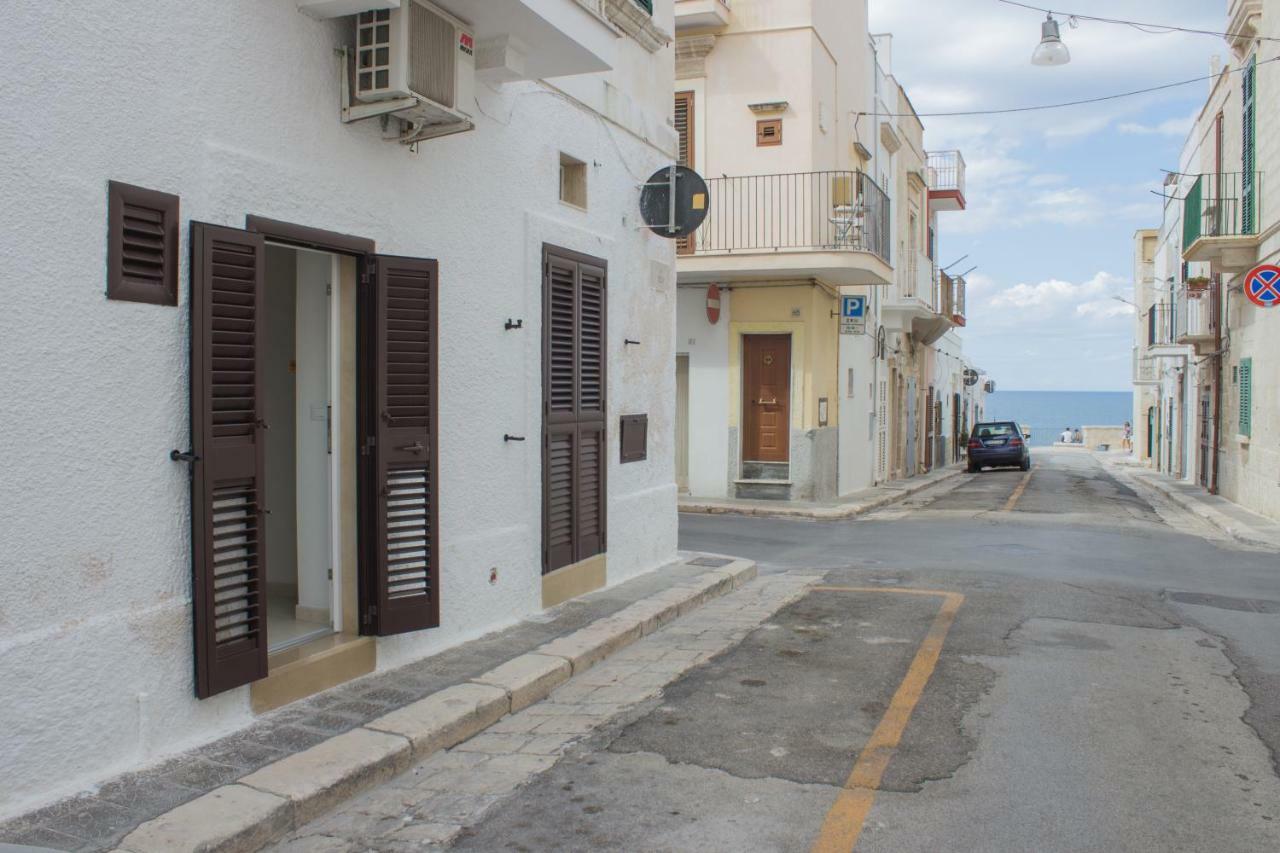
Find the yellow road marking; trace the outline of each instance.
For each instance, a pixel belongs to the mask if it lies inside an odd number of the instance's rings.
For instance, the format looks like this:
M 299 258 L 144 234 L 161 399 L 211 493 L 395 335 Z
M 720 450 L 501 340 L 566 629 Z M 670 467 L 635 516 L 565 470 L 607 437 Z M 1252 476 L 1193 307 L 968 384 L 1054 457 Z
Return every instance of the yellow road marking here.
M 841 587 L 814 587 L 821 591 L 873 592 L 941 596 L 944 602 L 884 715 L 861 752 L 843 789 L 827 814 L 820 832 L 811 849 L 812 853 L 851 853 L 857 842 L 875 798 L 882 776 L 898 745 L 912 713 L 935 667 L 947 634 L 964 599 L 960 593 L 930 590 Z
M 1022 479 L 1002 509 L 1007 512 L 1012 511 L 1019 500 L 1025 491 L 1032 476 L 1032 472 L 1028 471 Z

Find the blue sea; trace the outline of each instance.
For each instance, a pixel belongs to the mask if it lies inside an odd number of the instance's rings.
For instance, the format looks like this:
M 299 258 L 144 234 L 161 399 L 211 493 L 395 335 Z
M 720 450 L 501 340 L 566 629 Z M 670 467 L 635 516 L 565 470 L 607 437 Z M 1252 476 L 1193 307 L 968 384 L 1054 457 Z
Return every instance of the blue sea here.
M 1012 420 L 1029 427 L 1032 433 L 1031 446 L 1051 446 L 1067 426 L 1077 428 L 1086 425 L 1121 425 L 1132 420 L 1132 392 L 1050 391 L 998 391 L 986 397 L 984 420 Z

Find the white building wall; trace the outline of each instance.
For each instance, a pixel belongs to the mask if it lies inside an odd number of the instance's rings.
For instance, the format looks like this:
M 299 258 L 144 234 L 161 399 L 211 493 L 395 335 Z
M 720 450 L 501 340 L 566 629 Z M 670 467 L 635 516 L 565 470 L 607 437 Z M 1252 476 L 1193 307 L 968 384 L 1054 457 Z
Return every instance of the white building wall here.
M 722 498 L 728 496 L 728 484 L 732 481 L 729 442 L 730 401 L 728 375 L 732 294 L 723 288 L 720 293 L 721 315 L 715 326 L 709 322 L 706 312 L 706 287 L 681 287 L 678 293 L 677 325 L 680 331 L 676 344 L 677 351 L 689 355 L 689 492 L 693 497 Z
M 619 71 L 563 84 L 570 98 L 534 82 L 477 88 L 476 131 L 407 148 L 381 138 L 377 121 L 340 125 L 336 47 L 346 42 L 344 23 L 311 21 L 290 3 L 223 0 L 166 10 L 135 0 L 107 5 L 17 4 L 7 11 L 8 52 L 0 110 L 7 117 L 0 147 L 0 227 L 6 235 L 0 270 L 8 305 L 0 317 L 0 471 L 3 532 L 0 542 L 0 768 L 0 817 L 251 722 L 247 687 L 197 702 L 192 687 L 189 484 L 186 468 L 167 459 L 171 448 L 188 448 L 188 222 L 194 220 L 243 227 L 246 213 L 374 238 L 380 252 L 440 259 L 440 628 L 379 641 L 378 666 L 394 666 L 504 626 L 540 609 L 540 247 L 543 240 L 609 260 L 609 581 L 615 582 L 670 560 L 677 549 L 672 427 L 675 295 L 672 244 L 638 228 L 636 183 L 673 157 L 670 48 L 651 56 L 629 40 L 619 44 Z M 176 308 L 105 300 L 106 187 L 109 178 L 181 195 L 180 307 Z M 649 460 L 620 467 L 616 451 L 619 414 L 649 413 Z M 557 202 L 560 151 L 590 163 L 588 212 Z M 658 24 L 672 30 L 672 0 L 657 0 Z M 503 331 L 508 317 L 524 319 L 523 331 Z M 527 435 L 527 443 L 503 444 L 503 433 Z

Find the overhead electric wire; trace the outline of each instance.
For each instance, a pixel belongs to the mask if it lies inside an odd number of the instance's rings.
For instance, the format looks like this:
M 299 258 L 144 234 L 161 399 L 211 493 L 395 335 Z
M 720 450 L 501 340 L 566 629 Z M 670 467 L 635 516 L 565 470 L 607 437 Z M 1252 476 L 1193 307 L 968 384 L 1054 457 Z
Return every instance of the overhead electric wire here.
M 1170 89 L 1215 79 L 1221 74 L 1233 74 L 1243 70 L 1242 66 L 1225 69 L 1217 74 L 1208 75 L 1115 94 L 1050 104 L 994 109 L 934 112 L 902 113 L 861 112 L 856 115 L 870 115 L 889 118 L 904 117 L 929 118 L 934 117 L 961 117 L 1008 114 L 1042 111 L 1111 101 Z M 1256 61 L 1255 65 L 1259 66 L 1280 61 L 1280 55 L 1274 58 Z
M 1246 38 L 1244 34 L 1223 32 L 1161 24 L 1140 22 L 1122 19 L 1109 18 L 1078 13 L 1059 11 L 1013 0 L 996 0 L 1001 3 L 1051 15 L 1057 14 L 1068 19 L 1086 20 L 1104 23 L 1128 26 L 1149 34 L 1168 34 L 1176 32 L 1214 36 L 1222 38 Z M 1268 41 L 1280 41 L 1280 38 L 1252 35 L 1247 38 Z

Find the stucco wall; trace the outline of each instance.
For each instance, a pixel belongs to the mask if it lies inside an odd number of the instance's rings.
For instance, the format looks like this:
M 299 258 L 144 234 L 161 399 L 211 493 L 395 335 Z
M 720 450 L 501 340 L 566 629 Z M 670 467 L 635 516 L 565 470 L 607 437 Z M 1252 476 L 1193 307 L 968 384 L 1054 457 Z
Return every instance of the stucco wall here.
M 540 248 L 543 240 L 605 258 L 609 264 L 609 581 L 614 582 L 667 561 L 676 548 L 672 429 L 675 294 L 672 244 L 637 228 L 636 184 L 672 157 L 670 49 L 651 56 L 626 39 L 618 72 L 577 81 L 573 100 L 532 82 L 477 90 L 476 131 L 407 148 L 381 138 L 377 121 L 341 125 L 334 48 L 346 41 L 342 24 L 304 18 L 291 2 L 236 0 L 183 5 L 180 15 L 139 0 L 109 4 L 18 4 L 6 16 L 8 85 L 1 86 L 0 225 L 6 235 L 0 268 L 9 301 L 0 319 L 0 462 L 4 533 L 0 538 L 0 761 L 0 816 L 242 726 L 251 721 L 246 688 L 197 702 L 192 689 L 189 485 L 186 467 L 168 461 L 170 448 L 188 448 L 188 222 L 198 220 L 240 227 L 249 213 L 377 239 L 380 252 L 440 259 L 440 549 L 442 627 L 379 641 L 379 667 L 393 666 L 513 622 L 540 607 Z M 181 195 L 181 305 L 177 308 L 105 301 L 106 184 L 110 178 Z M 589 162 L 589 213 L 557 202 L 560 151 Z M 619 414 L 649 413 L 649 460 L 621 466 L 616 451 Z M 582 108 L 592 103 L 619 120 L 607 123 Z M 671 0 L 664 0 L 659 25 L 671 30 Z M 503 433 L 527 435 L 527 443 L 503 444 Z M 503 331 L 508 317 L 524 319 L 523 330 Z
M 729 452 L 727 426 L 729 419 L 729 385 L 727 377 L 729 354 L 729 319 L 732 306 L 732 293 L 721 291 L 721 317 L 714 326 L 708 321 L 706 311 L 706 287 L 682 287 L 678 294 L 677 329 L 677 350 L 689 355 L 689 492 L 694 497 L 724 497 L 728 494 L 729 474 Z

